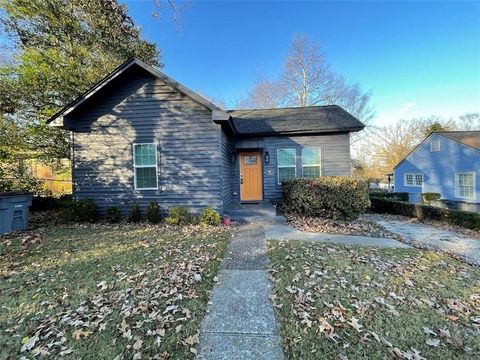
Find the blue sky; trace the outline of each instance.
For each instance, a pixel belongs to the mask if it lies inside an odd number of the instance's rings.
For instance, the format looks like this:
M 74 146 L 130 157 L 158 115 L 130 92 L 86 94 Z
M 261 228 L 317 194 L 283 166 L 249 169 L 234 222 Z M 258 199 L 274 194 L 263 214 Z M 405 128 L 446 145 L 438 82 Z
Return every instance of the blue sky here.
M 147 39 L 155 42 L 162 51 L 165 72 L 193 90 L 230 101 L 241 96 L 249 89 L 258 70 L 273 75 L 279 73 L 292 33 L 306 33 L 320 43 L 333 67 L 348 78 L 359 82 L 363 88 L 372 92 L 372 102 L 377 114 L 375 122 L 380 125 L 401 119 L 434 114 L 448 117 L 470 112 L 480 112 L 480 2 L 392 2 L 278 2 L 192 1 L 181 18 L 179 27 L 174 26 L 168 13 L 161 13 L 161 20 L 154 20 L 151 15 L 153 8 L 151 0 L 139 1 L 126 1 L 129 11 Z

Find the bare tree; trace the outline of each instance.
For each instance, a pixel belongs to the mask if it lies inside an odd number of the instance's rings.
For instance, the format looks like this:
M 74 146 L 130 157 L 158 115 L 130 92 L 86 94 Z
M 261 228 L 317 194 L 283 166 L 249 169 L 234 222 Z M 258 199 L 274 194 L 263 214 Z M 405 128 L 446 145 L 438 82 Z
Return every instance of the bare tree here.
M 343 76 L 332 69 L 325 59 L 325 55 L 314 40 L 305 35 L 295 35 L 292 39 L 287 56 L 284 60 L 282 72 L 277 79 L 263 76 L 258 76 L 248 97 L 249 103 L 261 108 L 288 106 L 307 106 L 336 104 L 341 106 L 365 123 L 369 122 L 373 116 L 373 110 L 370 104 L 370 93 L 363 91 L 358 83 L 351 83 Z
M 480 113 L 468 113 L 458 117 L 458 119 L 447 119 L 434 115 L 424 118 L 416 118 L 408 120 L 403 119 L 394 124 L 381 127 L 372 127 L 370 133 L 353 147 L 354 155 L 354 172 L 360 177 L 368 179 L 376 178 L 381 179 L 384 175 L 393 171 L 393 167 L 397 164 L 427 136 L 433 131 L 476 130 L 480 130 L 479 122 L 480 120 Z
M 480 131 L 480 113 L 476 112 L 478 113 L 467 113 L 463 115 L 459 116 L 459 117 L 457 121 L 457 127 L 459 130 L 468 131 Z

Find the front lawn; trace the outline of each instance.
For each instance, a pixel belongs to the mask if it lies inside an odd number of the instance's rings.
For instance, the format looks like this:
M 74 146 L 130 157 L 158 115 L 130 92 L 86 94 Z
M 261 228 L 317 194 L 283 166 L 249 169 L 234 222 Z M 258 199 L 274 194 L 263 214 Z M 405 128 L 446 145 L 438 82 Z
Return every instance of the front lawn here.
M 407 359 L 471 359 L 480 357 L 480 269 L 439 254 L 411 249 L 383 249 L 305 242 L 285 242 L 269 241 L 269 252 L 275 292 L 272 298 L 280 319 L 286 358 L 291 359 L 384 359 L 388 358 Z
M 105 225 L 82 225 L 49 227 L 27 235 L 25 233 L 0 238 L 0 359 L 41 356 L 70 359 L 137 359 L 148 357 L 160 359 L 193 358 L 199 324 L 205 312 L 211 289 L 230 235 L 225 230 L 190 227 L 183 228 L 163 226 L 156 227 L 143 224 L 138 226 L 128 225 L 109 226 Z

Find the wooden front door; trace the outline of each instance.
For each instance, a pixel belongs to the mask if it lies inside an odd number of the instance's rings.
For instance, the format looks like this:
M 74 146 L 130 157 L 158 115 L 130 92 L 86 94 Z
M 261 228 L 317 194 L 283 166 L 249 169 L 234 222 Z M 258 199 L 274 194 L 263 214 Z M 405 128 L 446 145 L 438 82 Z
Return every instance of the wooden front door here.
M 263 199 L 262 188 L 262 164 L 261 153 L 257 151 L 240 152 L 240 201 L 260 201 Z

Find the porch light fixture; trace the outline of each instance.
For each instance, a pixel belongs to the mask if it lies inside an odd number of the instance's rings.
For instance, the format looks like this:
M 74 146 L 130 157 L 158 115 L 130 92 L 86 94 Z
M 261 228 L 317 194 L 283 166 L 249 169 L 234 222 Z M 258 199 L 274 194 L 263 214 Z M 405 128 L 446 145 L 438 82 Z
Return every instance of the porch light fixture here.
M 267 150 L 264 155 L 264 160 L 265 164 L 269 164 L 270 160 L 269 152 Z

